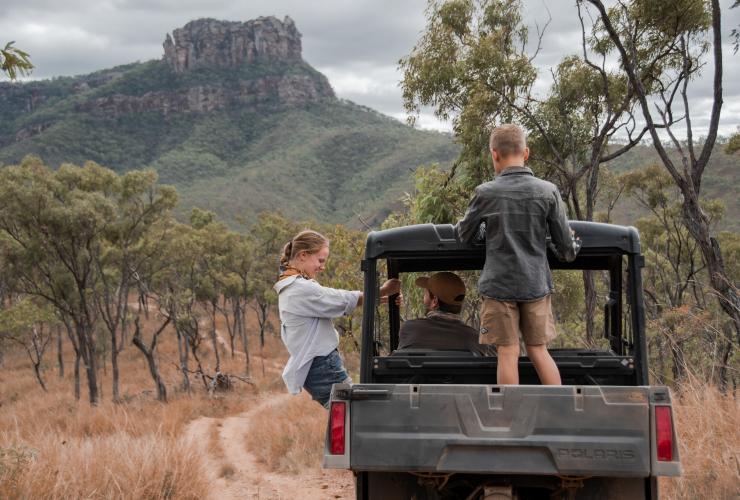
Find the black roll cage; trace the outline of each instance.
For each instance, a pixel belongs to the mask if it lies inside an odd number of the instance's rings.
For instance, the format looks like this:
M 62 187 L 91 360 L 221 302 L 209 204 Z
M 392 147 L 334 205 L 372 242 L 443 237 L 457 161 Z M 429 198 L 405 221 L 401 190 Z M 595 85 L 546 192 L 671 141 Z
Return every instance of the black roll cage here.
M 636 228 L 571 220 L 571 226 L 582 241 L 582 247 L 576 259 L 570 263 L 560 262 L 553 254 L 548 255 L 551 269 L 606 270 L 610 276 L 610 293 L 604 310 L 605 332 L 612 354 L 635 357 L 636 385 L 648 385 L 647 352 L 641 272 L 644 262 L 640 249 L 639 237 Z M 379 285 L 378 260 L 386 260 L 388 278 L 398 278 L 401 273 L 449 270 L 481 270 L 485 260 L 485 248 L 483 244 L 468 244 L 458 241 L 453 225 L 422 224 L 369 233 L 361 269 L 364 274 L 364 298 L 365 306 L 363 311 L 360 383 L 373 383 L 373 359 L 379 355 L 377 340 L 375 336 L 375 315 L 379 302 Z M 400 313 L 394 300 L 389 300 L 390 350 L 397 348 Z M 626 269 L 626 287 L 625 293 L 630 310 L 630 339 L 621 329 L 623 273 Z M 626 255 L 626 267 L 622 262 Z

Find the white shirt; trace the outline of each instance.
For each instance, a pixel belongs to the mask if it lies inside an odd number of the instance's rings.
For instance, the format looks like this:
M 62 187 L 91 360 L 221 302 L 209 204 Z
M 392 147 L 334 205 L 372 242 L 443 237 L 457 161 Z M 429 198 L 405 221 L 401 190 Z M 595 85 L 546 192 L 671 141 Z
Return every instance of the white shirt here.
M 292 276 L 275 283 L 274 288 L 278 295 L 278 306 L 281 323 L 281 337 L 291 356 L 282 372 L 283 379 L 290 393 L 298 394 L 304 384 L 314 357 L 329 355 L 338 345 L 339 337 L 331 319 L 349 314 L 357 305 L 362 292 L 336 289 L 321 286 L 318 282 L 298 276 Z

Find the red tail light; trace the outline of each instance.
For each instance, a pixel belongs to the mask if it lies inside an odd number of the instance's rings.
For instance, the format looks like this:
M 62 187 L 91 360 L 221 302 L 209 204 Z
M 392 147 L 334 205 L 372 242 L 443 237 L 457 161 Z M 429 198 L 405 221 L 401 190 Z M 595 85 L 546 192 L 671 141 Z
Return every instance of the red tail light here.
M 673 439 L 673 430 L 671 410 L 670 406 L 655 406 L 656 435 L 657 453 L 657 461 L 672 461 Z
M 346 402 L 332 402 L 330 410 L 330 453 L 333 455 L 343 455 L 345 452 L 345 426 L 346 406 Z

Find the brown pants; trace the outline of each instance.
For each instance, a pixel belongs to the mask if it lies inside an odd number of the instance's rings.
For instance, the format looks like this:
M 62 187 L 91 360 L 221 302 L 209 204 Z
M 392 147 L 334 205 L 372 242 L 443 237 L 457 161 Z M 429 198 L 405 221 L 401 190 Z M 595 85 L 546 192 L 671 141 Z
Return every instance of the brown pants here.
M 518 343 L 520 331 L 525 345 L 538 345 L 547 344 L 557 336 L 551 306 L 551 296 L 549 295 L 534 302 L 518 302 L 500 301 L 484 297 L 481 307 L 481 325 L 479 342 L 483 344 L 510 345 Z

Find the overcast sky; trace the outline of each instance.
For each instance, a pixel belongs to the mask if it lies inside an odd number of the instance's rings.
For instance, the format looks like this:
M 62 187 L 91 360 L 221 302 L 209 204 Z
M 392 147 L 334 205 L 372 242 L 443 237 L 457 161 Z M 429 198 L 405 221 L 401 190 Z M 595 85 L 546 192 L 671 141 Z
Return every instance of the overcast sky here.
M 164 35 L 194 19 L 205 17 L 236 21 L 244 21 L 265 15 L 292 16 L 303 36 L 303 54 L 305 60 L 327 75 L 338 96 L 365 105 L 402 120 L 406 117 L 402 105 L 397 61 L 410 52 L 425 27 L 425 0 L 228 0 L 0 0 L 0 43 L 15 39 L 16 46 L 29 52 L 36 67 L 33 78 L 83 74 L 121 64 L 161 58 Z M 526 21 L 533 29 L 535 23 L 545 24 L 548 7 L 552 17 L 543 42 L 543 48 L 536 60 L 542 78 L 537 87 L 545 90 L 549 82 L 549 69 L 563 57 L 580 49 L 580 30 L 574 0 L 524 0 Z M 740 54 L 733 55 L 729 38 L 730 30 L 740 24 L 740 8 L 729 10 L 732 0 L 720 0 L 723 7 L 724 61 L 724 102 L 720 132 L 726 134 L 736 131 L 740 125 Z M 712 88 L 710 67 L 691 88 L 695 130 L 701 135 L 707 123 Z M 437 121 L 430 113 L 423 113 L 419 121 L 421 127 L 449 130 L 450 124 Z

